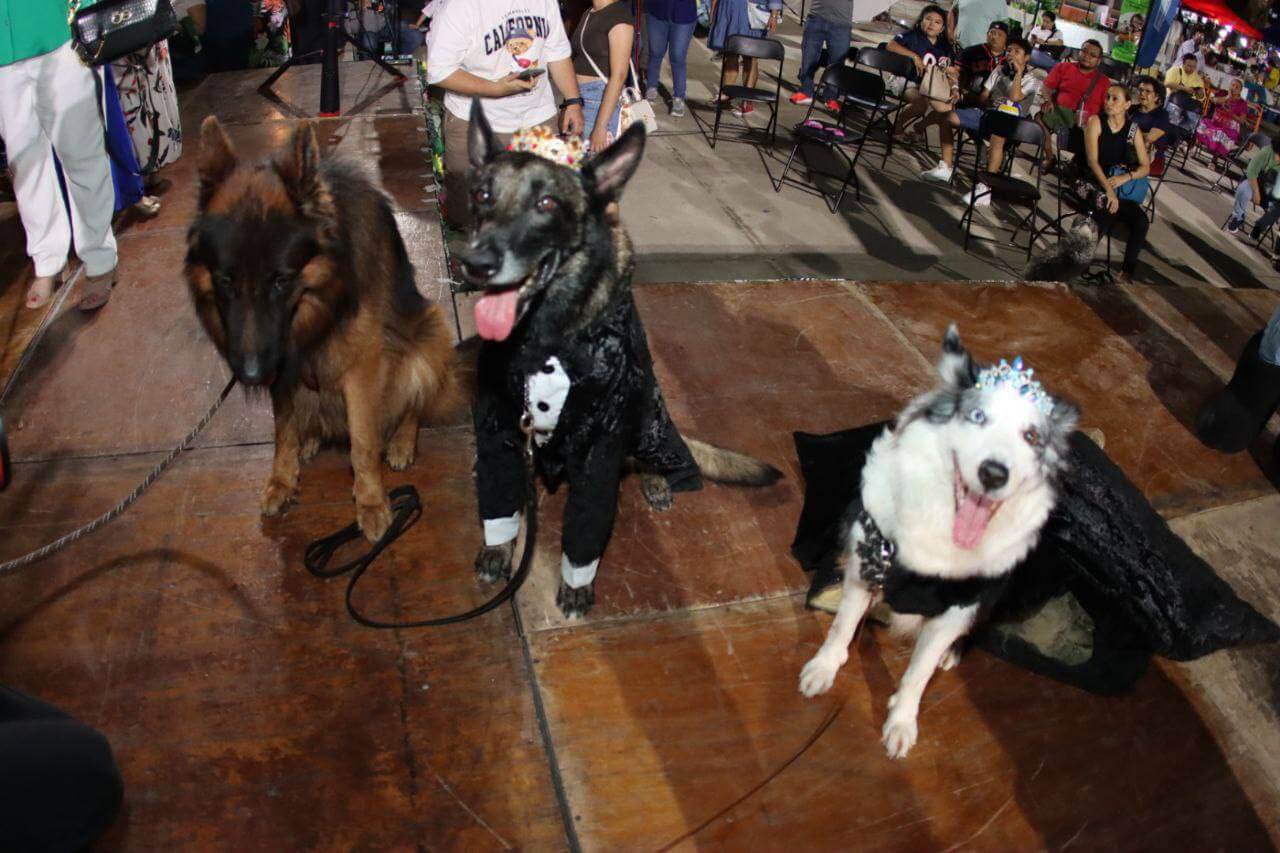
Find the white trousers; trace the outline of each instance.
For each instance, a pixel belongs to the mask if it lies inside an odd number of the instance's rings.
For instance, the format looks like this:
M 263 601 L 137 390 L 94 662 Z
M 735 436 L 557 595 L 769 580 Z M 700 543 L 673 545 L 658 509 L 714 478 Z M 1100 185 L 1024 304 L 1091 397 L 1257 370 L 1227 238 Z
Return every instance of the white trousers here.
M 81 62 L 68 42 L 52 52 L 0 67 L 0 135 L 4 140 L 13 176 L 18 210 L 27 236 L 27 254 L 33 258 L 37 276 L 54 275 L 65 265 L 73 234 L 76 252 L 89 276 L 105 274 L 116 267 L 117 249 L 111 227 L 115 197 L 109 162 L 103 142 L 104 129 L 96 102 L 95 72 Z M 69 220 L 54 166 L 55 150 L 66 177 L 71 213 Z

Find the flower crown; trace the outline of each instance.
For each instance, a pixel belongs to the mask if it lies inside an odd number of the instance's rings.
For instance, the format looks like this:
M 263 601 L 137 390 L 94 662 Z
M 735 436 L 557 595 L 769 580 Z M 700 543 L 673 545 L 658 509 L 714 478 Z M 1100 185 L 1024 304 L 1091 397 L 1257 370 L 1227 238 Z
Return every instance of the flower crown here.
M 513 134 L 508 150 L 528 152 L 575 170 L 580 170 L 584 164 L 586 153 L 580 137 L 576 135 L 562 138 L 545 126 L 540 125 L 520 130 Z
M 1021 356 L 1017 356 L 1011 364 L 1002 358 L 998 364 L 987 367 L 979 373 L 975 385 L 979 389 L 994 389 L 1002 386 L 1012 388 L 1030 401 L 1041 414 L 1048 416 L 1053 410 L 1054 400 L 1043 388 L 1040 382 L 1032 378 L 1034 371 L 1031 367 L 1025 368 Z

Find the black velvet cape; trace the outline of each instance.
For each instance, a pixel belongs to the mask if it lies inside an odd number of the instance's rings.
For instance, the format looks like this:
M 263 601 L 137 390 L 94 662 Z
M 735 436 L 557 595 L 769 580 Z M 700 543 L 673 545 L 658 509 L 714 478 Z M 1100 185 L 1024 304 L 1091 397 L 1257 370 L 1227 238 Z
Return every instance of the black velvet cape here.
M 1102 694 L 1128 690 L 1146 669 L 1152 653 L 1176 660 L 1191 660 L 1223 648 L 1280 640 L 1280 628 L 1241 599 L 1168 526 L 1141 493 L 1095 443 L 1078 431 L 1071 436 L 1069 468 L 1060 481 L 1058 501 L 1035 549 L 1016 567 L 987 621 L 975 630 L 972 641 L 1001 658 L 1064 682 Z M 811 604 L 841 579 L 837 563 L 847 529 L 849 507 L 859 499 L 862 469 L 872 442 L 887 425 L 883 422 L 828 435 L 793 434 L 806 483 L 805 500 L 792 551 L 804 568 L 815 573 L 809 596 Z

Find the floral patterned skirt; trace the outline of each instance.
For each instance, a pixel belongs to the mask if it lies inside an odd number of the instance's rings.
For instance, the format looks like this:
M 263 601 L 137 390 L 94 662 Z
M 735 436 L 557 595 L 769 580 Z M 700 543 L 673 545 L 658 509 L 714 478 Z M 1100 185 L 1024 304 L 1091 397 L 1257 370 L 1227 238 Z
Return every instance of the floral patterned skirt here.
M 181 122 L 167 41 L 162 41 L 146 50 L 124 56 L 110 64 L 134 150 L 142 174 L 147 175 L 177 160 L 182 152 Z

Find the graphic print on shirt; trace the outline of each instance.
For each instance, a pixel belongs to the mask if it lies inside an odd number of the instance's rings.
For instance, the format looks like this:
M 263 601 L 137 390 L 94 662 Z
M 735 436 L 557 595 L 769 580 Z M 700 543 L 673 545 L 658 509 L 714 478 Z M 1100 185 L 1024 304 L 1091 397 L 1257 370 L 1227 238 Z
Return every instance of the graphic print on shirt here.
M 517 71 L 538 66 L 538 60 L 529 57 L 529 53 L 540 54 L 542 50 L 532 51 L 539 39 L 545 41 L 550 30 L 548 22 L 544 16 L 534 14 L 526 9 L 515 9 L 506 20 L 488 32 L 484 38 L 485 55 L 490 55 L 504 49 L 510 56 Z

